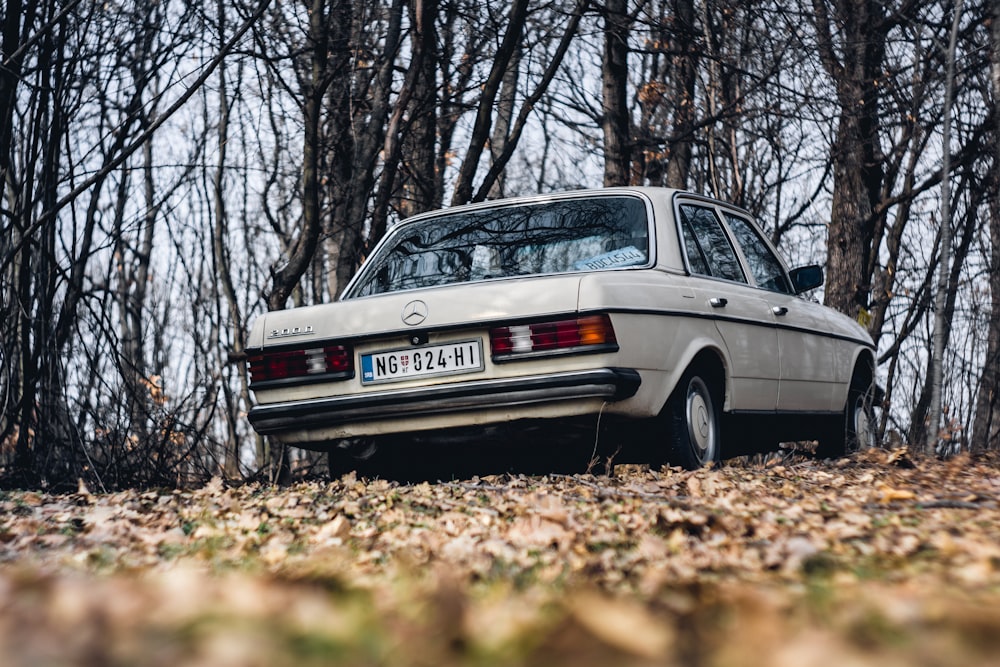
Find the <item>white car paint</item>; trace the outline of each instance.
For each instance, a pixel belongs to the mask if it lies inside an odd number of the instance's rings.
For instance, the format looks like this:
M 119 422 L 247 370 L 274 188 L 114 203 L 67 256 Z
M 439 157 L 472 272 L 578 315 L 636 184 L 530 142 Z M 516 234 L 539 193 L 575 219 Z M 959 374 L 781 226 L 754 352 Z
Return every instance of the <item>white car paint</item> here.
M 256 429 L 288 444 L 323 449 L 342 439 L 482 425 L 526 419 L 551 419 L 600 414 L 636 420 L 652 420 L 660 416 L 680 379 L 696 359 L 709 354 L 723 370 L 722 405 L 728 415 L 830 416 L 844 413 L 853 372 L 859 361 L 873 365 L 871 339 L 859 324 L 804 297 L 755 287 L 742 252 L 737 253 L 747 275 L 745 284 L 697 274 L 679 237 L 678 205 L 707 207 L 723 220 L 723 213 L 747 217 L 746 212 L 703 197 L 664 188 L 612 188 L 478 204 L 417 216 L 401 223 L 379 244 L 338 302 L 269 313 L 257 319 L 249 336 L 250 357 L 289 348 L 310 348 L 334 342 L 348 343 L 355 362 L 354 377 L 325 380 L 313 377 L 252 384 L 257 404 L 249 415 Z M 486 279 L 355 297 L 351 296 L 386 246 L 419 225 L 436 224 L 454 214 L 610 197 L 639 198 L 650 221 L 649 263 L 619 267 L 615 261 L 631 261 L 634 249 L 595 257 L 608 269 Z M 590 313 L 608 313 L 617 339 L 617 349 L 502 361 L 491 357 L 489 327 Z M 363 385 L 358 371 L 361 354 L 467 340 L 482 339 L 485 366 L 481 372 Z M 551 386 L 555 384 L 580 382 L 580 391 Z M 492 393 L 487 401 L 473 394 L 486 386 Z M 612 390 L 607 382 L 628 384 L 627 390 Z M 408 312 L 421 322 L 415 325 L 403 321 Z M 534 382 L 546 390 L 531 391 Z

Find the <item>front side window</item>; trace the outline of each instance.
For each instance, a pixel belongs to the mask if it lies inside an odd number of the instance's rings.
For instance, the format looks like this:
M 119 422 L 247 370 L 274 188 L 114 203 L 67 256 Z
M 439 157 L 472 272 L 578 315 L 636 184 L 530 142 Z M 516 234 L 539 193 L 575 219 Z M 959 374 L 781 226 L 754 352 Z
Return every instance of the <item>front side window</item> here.
M 528 275 L 612 269 L 649 264 L 649 225 L 645 204 L 638 197 L 616 196 L 573 199 L 481 209 L 442 215 L 405 225 L 369 259 L 347 297 L 355 297 L 464 282 Z
M 792 292 L 781 263 L 773 253 L 750 223 L 744 218 L 726 213 L 726 220 L 747 261 L 749 269 L 757 285 L 763 289 L 787 294 Z
M 680 226 L 689 266 L 693 273 L 739 282 L 747 282 L 735 252 L 730 243 L 720 222 L 713 209 L 689 204 L 682 204 L 679 208 Z

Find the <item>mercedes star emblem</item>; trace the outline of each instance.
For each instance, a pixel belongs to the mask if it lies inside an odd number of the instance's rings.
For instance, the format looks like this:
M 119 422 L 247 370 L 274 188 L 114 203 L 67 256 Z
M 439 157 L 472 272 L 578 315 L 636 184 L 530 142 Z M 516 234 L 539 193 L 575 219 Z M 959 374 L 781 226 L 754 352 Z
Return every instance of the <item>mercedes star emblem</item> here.
M 402 321 L 409 326 L 415 326 L 424 322 L 428 314 L 428 306 L 421 300 L 415 300 L 406 304 L 402 311 Z

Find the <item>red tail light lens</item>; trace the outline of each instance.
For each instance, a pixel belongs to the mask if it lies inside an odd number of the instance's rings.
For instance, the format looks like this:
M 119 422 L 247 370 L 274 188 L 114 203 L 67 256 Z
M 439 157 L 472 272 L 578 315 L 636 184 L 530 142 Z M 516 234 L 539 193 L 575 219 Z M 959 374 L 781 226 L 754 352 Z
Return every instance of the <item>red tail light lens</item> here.
M 494 359 L 515 358 L 521 355 L 534 355 L 548 353 L 560 353 L 617 350 L 617 342 L 610 318 L 607 314 L 600 314 L 571 319 L 498 327 L 490 330 L 491 348 Z
M 349 346 L 341 345 L 332 345 L 324 347 L 263 352 L 249 356 L 249 367 L 252 385 L 281 381 L 292 382 L 296 380 L 313 381 L 351 378 L 354 374 L 353 350 Z

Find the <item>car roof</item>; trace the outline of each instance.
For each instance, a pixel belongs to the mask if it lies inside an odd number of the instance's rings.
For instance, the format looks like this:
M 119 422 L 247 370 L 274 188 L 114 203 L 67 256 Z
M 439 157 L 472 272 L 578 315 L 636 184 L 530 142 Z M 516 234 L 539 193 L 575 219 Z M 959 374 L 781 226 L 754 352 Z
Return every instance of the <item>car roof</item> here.
M 549 193 L 486 200 L 478 202 L 447 207 L 419 213 L 402 220 L 398 224 L 402 224 L 427 218 L 500 206 L 541 203 L 566 199 L 584 198 L 590 196 L 606 196 L 618 194 L 635 194 L 658 197 L 671 196 L 675 193 L 680 193 L 685 191 L 668 188 L 645 186 L 617 186 L 613 187 L 569 190 Z M 694 195 L 694 193 L 684 193 Z

